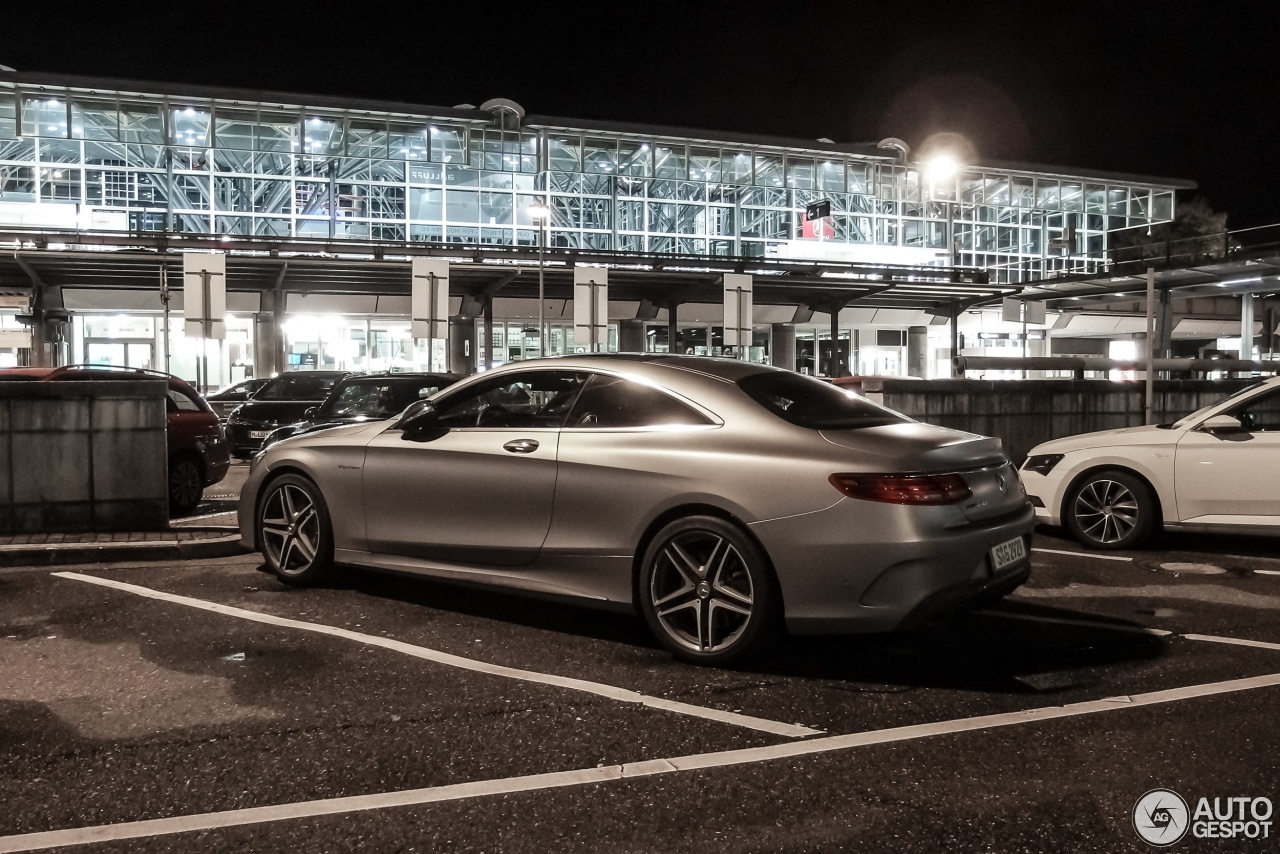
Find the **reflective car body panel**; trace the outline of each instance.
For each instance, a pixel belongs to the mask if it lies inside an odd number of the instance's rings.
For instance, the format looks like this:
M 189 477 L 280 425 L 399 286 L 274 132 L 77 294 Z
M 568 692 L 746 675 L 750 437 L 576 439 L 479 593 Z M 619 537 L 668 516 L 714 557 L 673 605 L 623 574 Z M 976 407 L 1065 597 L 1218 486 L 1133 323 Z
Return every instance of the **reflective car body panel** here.
M 548 370 L 606 377 L 658 392 L 691 412 L 688 422 L 607 428 L 609 413 L 581 415 L 576 403 L 561 427 L 456 428 L 430 441 L 407 441 L 392 421 L 333 429 L 285 440 L 262 453 L 241 493 L 240 515 L 245 544 L 253 548 L 256 495 L 277 471 L 300 470 L 315 479 L 331 509 L 338 560 L 361 565 L 563 596 L 607 607 L 632 608 L 638 557 L 656 528 L 677 517 L 709 513 L 737 521 L 762 545 L 775 571 L 788 624 L 794 631 L 879 631 L 911 623 L 923 613 L 1012 588 L 1026 578 L 1028 562 L 993 573 L 987 554 L 998 544 L 1031 534 L 1033 511 L 996 440 L 919 424 L 883 410 L 891 424 L 857 429 L 818 430 L 782 419 L 744 392 L 738 382 L 765 371 L 795 377 L 778 369 L 729 360 L 656 355 L 648 356 L 577 356 L 517 363 L 464 380 L 431 399 L 442 410 L 494 379 Z M 827 480 L 838 473 L 959 474 L 972 491 L 963 505 L 911 506 L 848 498 Z M 537 442 L 536 450 L 510 451 L 513 443 Z

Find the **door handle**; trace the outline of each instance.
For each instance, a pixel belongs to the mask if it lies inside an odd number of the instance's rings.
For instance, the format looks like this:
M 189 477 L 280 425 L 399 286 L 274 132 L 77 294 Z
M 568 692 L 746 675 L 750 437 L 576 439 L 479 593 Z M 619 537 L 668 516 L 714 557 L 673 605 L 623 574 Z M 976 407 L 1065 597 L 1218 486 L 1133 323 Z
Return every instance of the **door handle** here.
M 503 446 L 504 450 L 512 453 L 525 454 L 535 451 L 539 446 L 539 442 L 532 439 L 519 439 L 507 442 Z

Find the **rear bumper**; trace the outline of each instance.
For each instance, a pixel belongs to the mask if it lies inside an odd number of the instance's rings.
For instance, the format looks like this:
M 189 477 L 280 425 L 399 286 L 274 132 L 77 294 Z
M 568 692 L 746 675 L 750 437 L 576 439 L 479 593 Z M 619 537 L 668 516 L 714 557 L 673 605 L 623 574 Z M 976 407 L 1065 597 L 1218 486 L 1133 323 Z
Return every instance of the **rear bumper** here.
M 904 630 L 918 628 L 940 622 L 960 612 L 978 607 L 1003 597 L 1027 581 L 1032 570 L 1029 559 L 1011 569 L 1007 569 L 987 579 L 976 581 L 939 591 L 928 597 L 903 618 L 896 628 Z
M 1034 509 L 1029 502 L 1012 512 L 985 522 L 964 524 L 955 507 L 909 507 L 848 500 L 822 512 L 751 525 L 772 560 L 782 590 L 787 628 L 797 634 L 880 632 L 909 627 L 981 599 L 1002 595 L 1025 581 L 1030 566 L 1029 559 L 993 574 L 989 553 L 996 545 L 1021 536 L 1028 551 L 1035 522 Z

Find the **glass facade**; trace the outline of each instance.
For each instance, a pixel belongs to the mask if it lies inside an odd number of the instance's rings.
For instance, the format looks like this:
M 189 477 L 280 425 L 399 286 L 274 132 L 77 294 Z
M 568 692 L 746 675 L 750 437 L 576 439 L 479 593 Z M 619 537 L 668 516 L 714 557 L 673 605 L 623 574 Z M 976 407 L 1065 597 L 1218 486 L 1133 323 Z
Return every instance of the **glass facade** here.
M 1001 281 L 1021 282 L 1105 256 L 1109 232 L 1172 218 L 1173 189 L 1016 170 L 970 170 L 938 183 L 889 157 L 540 126 L 502 130 L 489 121 L 66 89 L 33 91 L 0 81 L 0 224 L 464 244 L 535 245 L 540 237 L 528 207 L 538 201 L 550 209 L 548 242 L 552 247 L 712 256 L 767 256 L 983 267 Z M 831 201 L 832 217 L 825 223 L 806 223 L 803 209 L 821 198 Z

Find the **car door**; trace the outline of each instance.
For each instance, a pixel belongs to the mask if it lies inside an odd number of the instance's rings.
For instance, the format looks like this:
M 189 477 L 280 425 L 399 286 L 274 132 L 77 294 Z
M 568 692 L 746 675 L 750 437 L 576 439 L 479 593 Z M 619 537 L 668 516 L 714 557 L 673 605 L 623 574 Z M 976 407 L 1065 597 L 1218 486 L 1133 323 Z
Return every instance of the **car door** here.
M 533 370 L 498 375 L 478 382 L 440 400 L 437 411 L 441 426 L 450 428 L 443 436 L 423 442 L 405 440 L 398 429 L 387 429 L 368 444 L 363 481 L 367 536 L 370 552 L 468 564 L 520 566 L 535 559 L 549 530 L 556 484 L 559 430 L 586 377 L 565 370 Z
M 1178 442 L 1175 461 L 1175 483 L 1180 521 L 1202 520 L 1206 523 L 1280 525 L 1280 389 L 1248 398 L 1225 412 L 1241 421 L 1240 432 L 1207 432 L 1192 427 Z
M 636 532 L 671 495 L 685 489 L 691 477 L 720 460 L 715 443 L 715 421 L 707 414 L 662 389 L 616 376 L 592 373 L 568 419 L 560 438 L 559 467 L 553 527 L 545 548 L 560 554 L 630 555 L 634 549 Z

